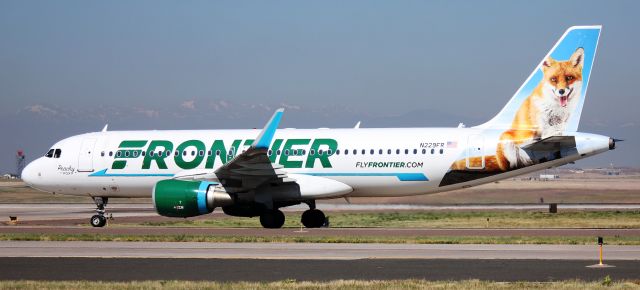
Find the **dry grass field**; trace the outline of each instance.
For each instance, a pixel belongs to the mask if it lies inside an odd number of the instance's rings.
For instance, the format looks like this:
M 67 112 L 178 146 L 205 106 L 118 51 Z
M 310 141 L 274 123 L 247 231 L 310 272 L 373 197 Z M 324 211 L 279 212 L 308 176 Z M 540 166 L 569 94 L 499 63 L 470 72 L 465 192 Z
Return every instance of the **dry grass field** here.
M 454 229 L 458 228 L 471 229 L 493 228 L 508 229 L 521 228 L 526 229 L 549 228 L 592 228 L 631 229 L 640 228 L 640 210 L 596 210 L 592 211 L 572 210 L 563 210 L 553 215 L 543 210 L 484 210 L 480 211 L 458 210 L 451 211 L 443 210 L 416 211 L 408 210 L 402 211 L 377 211 L 373 212 L 353 211 L 344 211 L 326 212 L 330 219 L 332 228 L 413 228 Z M 156 226 L 161 227 L 201 227 L 224 228 L 261 228 L 258 218 L 233 217 L 220 214 L 214 218 L 204 216 L 200 218 L 172 219 L 165 219 L 161 221 L 144 221 L 132 223 L 113 224 L 114 227 Z M 300 212 L 286 212 L 287 218 L 284 227 L 295 228 L 300 226 Z
M 534 282 L 498 282 L 474 280 L 458 281 L 395 280 L 381 281 L 341 280 L 322 282 L 287 280 L 275 282 L 228 282 L 224 283 L 200 281 L 150 281 L 116 282 L 68 281 L 0 281 L 0 288 L 7 289 L 361 289 L 366 290 L 375 289 L 507 289 L 633 289 L 640 287 L 639 281 L 613 281 L 609 279 L 594 282 L 576 281 Z

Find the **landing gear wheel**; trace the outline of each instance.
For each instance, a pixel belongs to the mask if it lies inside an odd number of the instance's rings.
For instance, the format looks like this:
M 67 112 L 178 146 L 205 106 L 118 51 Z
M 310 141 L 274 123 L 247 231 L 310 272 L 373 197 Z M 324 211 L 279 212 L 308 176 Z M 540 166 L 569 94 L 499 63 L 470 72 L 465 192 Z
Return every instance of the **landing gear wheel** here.
M 93 199 L 96 205 L 96 215 L 92 216 L 90 220 L 90 224 L 94 227 L 102 227 L 106 225 L 107 219 L 105 216 L 105 206 L 106 206 L 108 202 L 108 198 L 106 197 L 93 197 Z
M 260 221 L 261 225 L 265 228 L 270 228 L 274 229 L 281 228 L 283 225 L 285 221 L 285 217 L 281 210 L 268 210 L 263 213 L 260 217 Z
M 90 222 L 93 227 L 102 227 L 106 225 L 107 219 L 102 215 L 95 215 L 91 217 Z
M 308 228 L 318 228 L 323 226 L 326 218 L 324 214 L 321 210 L 315 209 L 312 209 L 305 211 L 302 215 L 301 221 L 304 226 Z

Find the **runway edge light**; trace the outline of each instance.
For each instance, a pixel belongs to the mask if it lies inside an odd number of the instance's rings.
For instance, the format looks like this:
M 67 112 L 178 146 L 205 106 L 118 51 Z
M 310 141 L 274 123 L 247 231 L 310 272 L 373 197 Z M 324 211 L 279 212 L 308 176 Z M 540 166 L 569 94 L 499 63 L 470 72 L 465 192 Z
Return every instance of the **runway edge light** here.
M 588 268 L 609 268 L 614 267 L 616 266 L 605 264 L 603 262 L 603 246 L 604 242 L 603 241 L 603 237 L 599 236 L 597 239 L 598 246 L 599 250 L 599 263 L 594 265 L 586 266 Z

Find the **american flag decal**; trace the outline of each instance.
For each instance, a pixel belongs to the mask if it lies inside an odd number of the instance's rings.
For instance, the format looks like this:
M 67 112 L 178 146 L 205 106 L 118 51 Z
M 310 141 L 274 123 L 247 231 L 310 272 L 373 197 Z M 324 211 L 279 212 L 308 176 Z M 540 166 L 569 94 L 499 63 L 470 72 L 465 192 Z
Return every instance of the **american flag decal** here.
M 457 148 L 457 141 L 447 141 L 447 148 Z

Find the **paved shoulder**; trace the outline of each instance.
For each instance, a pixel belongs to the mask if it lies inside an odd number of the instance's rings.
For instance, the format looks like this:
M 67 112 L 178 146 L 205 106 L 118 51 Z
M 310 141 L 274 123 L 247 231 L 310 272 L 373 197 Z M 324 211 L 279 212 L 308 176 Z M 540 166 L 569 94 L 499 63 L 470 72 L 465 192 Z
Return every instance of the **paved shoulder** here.
M 360 259 L 519 259 L 572 260 L 596 260 L 598 255 L 597 246 L 573 245 L 489 245 L 467 244 L 456 245 L 442 244 L 358 244 L 336 243 L 210 243 L 188 242 L 66 242 L 0 241 L 0 257 L 98 257 L 121 258 L 128 257 L 149 258 L 208 258 L 291 259 L 345 259 L 349 260 Z M 640 260 L 640 246 L 605 246 L 605 258 L 615 260 Z

